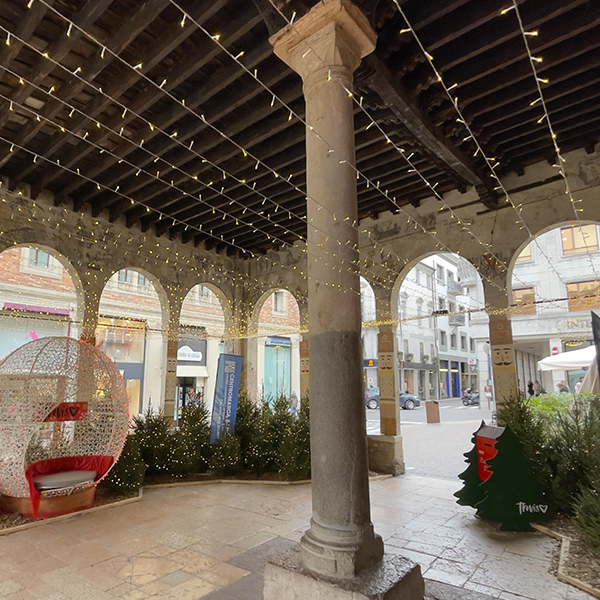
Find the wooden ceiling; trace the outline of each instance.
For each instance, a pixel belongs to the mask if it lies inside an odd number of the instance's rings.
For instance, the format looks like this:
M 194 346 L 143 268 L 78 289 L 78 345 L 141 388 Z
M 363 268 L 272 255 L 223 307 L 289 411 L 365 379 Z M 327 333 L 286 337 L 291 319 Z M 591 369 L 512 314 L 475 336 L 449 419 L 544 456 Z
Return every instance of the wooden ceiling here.
M 107 210 L 111 222 L 123 216 L 128 226 L 244 256 L 305 238 L 305 202 L 304 107 L 300 78 L 273 55 L 268 35 L 310 8 L 312 0 L 5 0 L 0 3 L 0 173 L 13 189 L 22 182 L 30 184 L 33 199 L 45 188 L 55 194 L 55 204 L 96 216 Z M 489 165 L 500 175 L 542 160 L 557 160 L 537 87 L 539 81 L 550 119 L 562 152 L 581 147 L 591 151 L 600 138 L 600 2 L 596 0 L 518 0 L 518 9 L 501 14 L 514 0 L 364 0 L 360 3 L 379 35 L 377 50 L 357 69 L 355 121 L 360 218 L 418 203 L 433 194 L 476 187 L 483 209 L 494 210 L 498 202 Z M 458 102 L 459 113 L 436 76 L 425 52 Z M 529 42 L 532 55 L 544 61 L 529 60 L 524 40 Z M 481 148 L 479 152 L 460 114 Z

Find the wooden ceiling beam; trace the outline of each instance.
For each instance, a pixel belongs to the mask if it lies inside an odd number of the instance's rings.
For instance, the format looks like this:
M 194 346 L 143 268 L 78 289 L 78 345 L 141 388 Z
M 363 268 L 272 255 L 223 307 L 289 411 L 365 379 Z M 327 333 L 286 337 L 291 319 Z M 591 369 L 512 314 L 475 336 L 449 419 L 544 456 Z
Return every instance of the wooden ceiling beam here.
M 145 126 L 129 140 L 122 141 L 113 153 L 118 157 L 109 155 L 98 163 L 89 176 L 94 178 L 137 149 L 142 140 L 148 141 L 160 134 L 159 130 L 169 127 L 169 118 L 177 119 L 189 114 L 189 110 L 197 105 L 196 99 L 192 97 L 186 103 L 188 108 L 180 106 L 172 112 L 163 113 L 162 118 L 157 118 L 154 133 Z M 182 81 L 198 70 L 206 62 L 218 55 L 221 51 L 218 46 L 207 37 L 206 41 L 198 51 L 198 55 L 193 54 L 183 61 L 171 75 L 170 85 L 168 80 L 166 85 L 169 90 L 174 84 Z M 158 100 L 165 98 L 164 91 L 155 87 L 149 87 L 136 96 L 134 100 L 129 103 L 129 120 L 135 119 L 134 113 L 140 114 L 146 110 Z M 252 18 L 244 12 L 226 26 L 222 35 L 228 40 L 227 44 L 233 44 L 239 37 L 253 28 L 260 19 L 256 16 Z M 123 119 L 115 117 L 109 124 L 110 129 L 118 129 Z M 78 186 L 74 184 L 69 187 L 69 193 L 74 193 Z M 204 92 L 204 88 L 199 88 L 198 92 Z M 107 130 L 107 136 L 114 134 Z
M 464 155 L 460 149 L 450 146 L 433 124 L 430 118 L 417 106 L 412 103 L 408 93 L 401 88 L 399 82 L 394 82 L 392 76 L 386 66 L 375 56 L 370 56 L 365 59 L 367 65 L 371 72 L 366 79 L 370 88 L 377 93 L 403 124 L 423 146 L 443 163 L 457 176 L 471 185 L 484 187 L 486 191 L 481 200 L 489 208 L 497 207 L 497 198 L 492 185 L 478 171 L 471 159 Z
M 95 52 L 88 57 L 82 68 L 82 73 L 81 77 L 74 74 L 70 75 L 60 87 L 57 93 L 57 97 L 49 100 L 40 113 L 48 119 L 53 119 L 58 112 L 64 108 L 64 104 L 79 93 L 86 86 L 86 82 L 90 82 L 114 60 L 112 54 L 102 57 L 100 52 Z M 169 0 L 148 0 L 132 18 L 122 25 L 107 45 L 114 53 L 118 54 L 132 42 L 146 26 L 169 4 Z M 44 123 L 31 119 L 29 123 L 20 134 L 20 143 L 24 144 L 35 136 L 40 130 Z M 44 62 L 49 63 L 45 58 L 41 58 Z M 102 0 L 103 4 L 109 0 Z M 0 166 L 4 163 L 0 159 Z M 89 0 L 93 4 L 95 0 Z
M 185 166 L 185 158 L 190 162 L 199 160 L 197 155 L 191 153 L 169 138 L 163 136 L 158 145 L 148 146 L 153 154 L 164 156 L 164 161 L 162 161 L 161 175 L 165 176 L 173 170 L 167 165 L 174 164 L 181 168 Z M 228 96 L 233 104 L 215 101 L 215 113 L 207 111 L 210 121 L 217 120 L 233 112 L 248 100 L 260 93 L 260 88 L 254 88 L 249 92 L 240 86 L 234 94 Z M 118 184 L 123 187 L 123 193 L 132 194 L 157 181 L 148 183 L 146 179 L 131 179 L 131 167 L 127 167 L 127 172 L 119 174 L 113 174 L 110 180 L 104 184 L 108 187 L 113 187 Z M 199 122 L 193 127 L 186 127 L 184 137 L 181 138 L 183 142 L 195 137 L 208 128 L 206 124 Z M 141 160 L 135 162 L 136 166 L 143 169 L 154 162 L 154 156 L 149 154 Z M 178 175 L 178 183 L 191 179 L 192 176 L 186 177 L 175 171 Z M 173 147 L 177 150 L 177 156 L 166 156 L 166 152 Z M 278 80 L 286 75 L 283 68 L 274 75 Z M 217 142 L 221 142 L 222 138 L 214 133 L 211 137 Z M 93 193 L 84 200 L 89 201 L 100 194 L 92 192 Z M 206 152 L 206 146 L 198 148 L 198 153 Z M 240 100 L 235 102 L 238 95 Z
M 255 145 L 289 127 L 289 121 L 281 116 L 281 111 L 266 121 L 273 124 L 269 127 L 265 122 L 256 123 L 255 119 L 269 115 L 273 111 L 267 104 L 267 109 L 262 106 L 257 110 L 253 112 L 249 118 L 240 123 L 235 121 L 232 124 L 235 132 L 243 131 L 237 138 L 238 143 L 249 150 Z M 223 146 L 218 157 L 211 156 L 211 160 L 218 163 L 240 153 L 238 149 L 230 144 Z M 153 192 L 144 191 L 143 196 L 147 200 L 162 192 L 159 186 L 164 184 L 156 183 L 151 185 Z M 121 202 L 110 207 L 111 214 L 118 214 L 118 210 L 127 208 L 127 204 Z M 190 178 L 186 176 L 181 176 L 173 180 L 178 187 L 184 183 L 189 182 Z M 286 94 L 286 102 L 294 108 L 294 104 L 289 96 L 298 94 L 297 90 L 292 90 Z M 303 108 L 303 101 L 300 105 L 296 106 L 295 110 L 300 112 Z M 219 138 L 214 146 L 222 142 L 224 138 Z M 197 192 L 201 192 L 204 186 L 200 186 Z M 250 129 L 246 128 L 249 123 L 253 123 Z M 192 155 L 192 159 L 197 161 L 199 159 Z M 186 164 L 179 161 L 182 168 Z
M 123 67 L 120 72 L 106 88 L 105 95 L 97 93 L 83 110 L 84 115 L 78 114 L 69 124 L 69 129 L 74 132 L 90 127 L 90 120 L 94 121 L 112 102 L 134 85 L 139 78 L 138 73 L 127 67 Z M 196 26 L 191 21 L 183 29 L 178 22 L 164 33 L 161 37 L 142 51 L 140 61 L 148 72 L 187 38 L 196 31 Z M 109 135 L 106 129 L 99 130 L 95 127 L 91 130 L 90 143 L 83 143 L 78 140 L 76 145 L 61 162 L 68 168 L 74 167 L 84 157 L 94 150 L 93 144 L 101 145 Z M 43 156 L 50 156 L 57 152 L 59 148 L 72 138 L 61 132 L 56 132 L 39 153 Z M 205 5 L 197 6 L 193 15 L 201 22 L 218 11 L 227 0 L 222 0 L 218 2 L 206 0 Z M 60 168 L 47 168 L 40 178 L 41 186 L 46 187 L 62 174 Z M 19 178 L 23 180 L 41 164 L 37 163 L 31 165 L 20 174 Z

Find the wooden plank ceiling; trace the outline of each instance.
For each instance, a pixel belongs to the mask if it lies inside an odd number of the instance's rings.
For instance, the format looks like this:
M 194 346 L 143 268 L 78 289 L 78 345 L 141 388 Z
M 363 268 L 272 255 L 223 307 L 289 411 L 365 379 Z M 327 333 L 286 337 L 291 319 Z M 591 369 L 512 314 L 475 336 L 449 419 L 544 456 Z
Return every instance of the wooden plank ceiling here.
M 0 173 L 13 189 L 22 182 L 30 184 L 33 199 L 44 189 L 54 192 L 56 204 L 96 216 L 106 210 L 112 221 L 124 216 L 128 226 L 244 256 L 305 238 L 305 204 L 304 107 L 300 79 L 273 55 L 267 38 L 296 12 L 296 19 L 315 1 L 246 0 L 3 0 L 0 6 Z M 435 189 L 438 193 L 475 186 L 485 211 L 498 205 L 487 157 L 500 175 L 542 160 L 555 161 L 556 157 L 531 64 L 535 65 L 551 122 L 563 152 L 583 146 L 590 151 L 600 138 L 600 2 L 596 0 L 519 0 L 517 10 L 501 13 L 513 0 L 365 0 L 362 5 L 380 36 L 376 52 L 365 60 L 354 77 L 357 101 L 355 115 L 360 218 L 418 203 Z M 455 107 L 438 80 L 425 52 L 433 58 L 433 64 L 458 100 L 458 108 L 482 149 L 478 151 Z M 528 59 L 524 39 L 528 40 L 533 56 L 543 56 L 543 62 Z M 516 16 L 520 15 L 525 32 L 539 32 L 524 37 Z

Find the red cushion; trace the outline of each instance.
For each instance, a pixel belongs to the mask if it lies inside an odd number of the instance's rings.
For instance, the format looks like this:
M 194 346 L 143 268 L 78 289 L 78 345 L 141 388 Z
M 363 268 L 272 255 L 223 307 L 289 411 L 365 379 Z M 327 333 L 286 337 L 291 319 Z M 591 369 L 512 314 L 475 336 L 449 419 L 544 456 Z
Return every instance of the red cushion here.
M 41 493 L 36 487 L 34 483 L 34 478 L 43 475 L 49 475 L 63 472 L 76 470 L 83 471 L 95 471 L 98 479 L 102 477 L 108 472 L 114 461 L 113 456 L 94 455 L 96 456 L 74 456 L 54 458 L 38 461 L 30 464 L 26 467 L 25 472 L 28 483 L 30 493 L 32 512 L 35 519 L 38 512 Z

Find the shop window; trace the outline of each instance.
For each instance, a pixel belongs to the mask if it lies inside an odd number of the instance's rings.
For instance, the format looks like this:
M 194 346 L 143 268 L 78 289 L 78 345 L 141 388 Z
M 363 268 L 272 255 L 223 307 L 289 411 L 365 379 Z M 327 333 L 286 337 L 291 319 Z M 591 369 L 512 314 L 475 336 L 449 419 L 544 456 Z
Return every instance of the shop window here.
M 516 262 L 521 263 L 528 262 L 532 260 L 532 249 L 531 244 L 528 244 L 522 251 L 517 258 Z
M 511 314 L 514 315 L 531 315 L 536 314 L 535 295 L 534 288 L 522 288 L 524 289 L 513 290 L 513 304 Z
M 150 287 L 151 285 L 150 280 L 145 276 L 141 273 L 137 273 L 137 285 L 141 287 Z
M 51 260 L 50 256 L 47 252 L 36 249 L 30 249 L 29 256 L 29 262 L 30 266 L 38 268 L 49 268 L 51 265 Z
M 129 319 L 122 319 L 99 317 L 96 332 L 96 345 L 112 359 L 116 362 L 121 363 L 143 363 L 146 327 L 146 323 L 142 321 L 136 321 Z
M 437 271 L 437 277 L 440 282 L 445 283 L 445 271 L 442 265 L 437 265 L 436 269 Z
M 596 225 L 584 225 L 582 226 L 565 228 L 561 229 L 561 238 L 563 253 L 566 255 L 583 253 L 590 251 L 598 250 L 598 238 Z
M 596 281 L 587 281 L 567 284 L 567 293 L 569 301 L 569 311 L 589 310 L 596 308 L 600 308 L 600 282 Z
M 273 293 L 273 313 L 285 314 L 287 307 L 287 293 L 282 290 Z
M 20 272 L 27 273 L 43 277 L 47 277 L 57 279 L 61 279 L 63 274 L 63 269 L 62 264 L 49 253 L 45 251 L 29 247 L 31 248 L 23 248 L 21 252 L 20 263 Z

